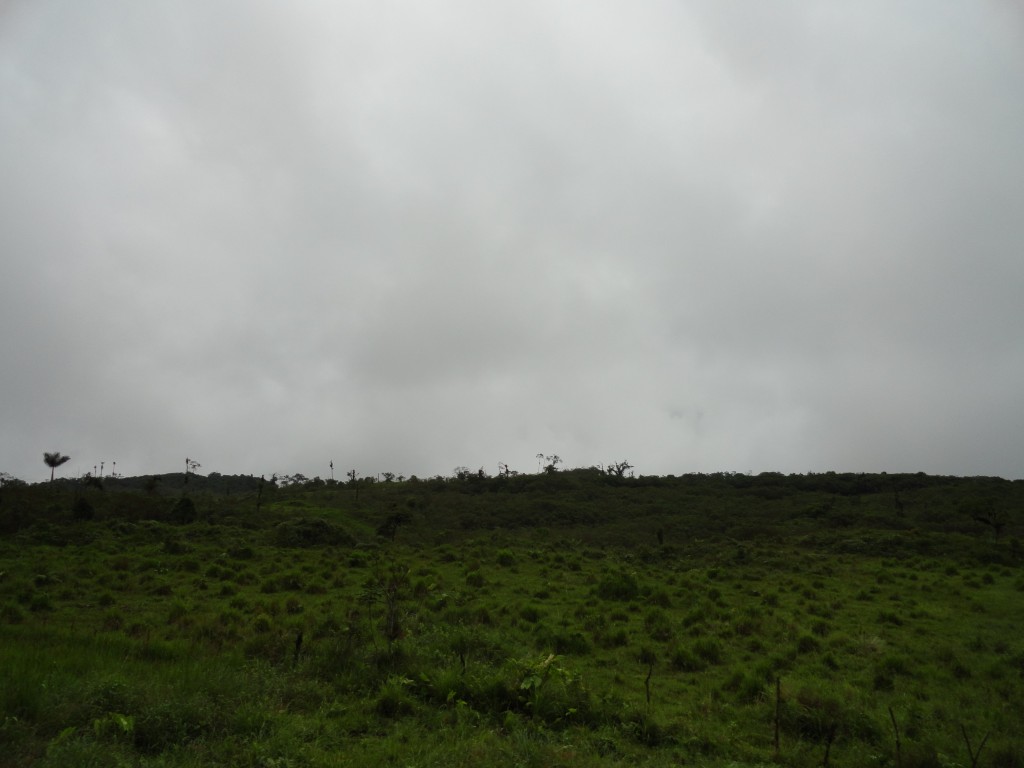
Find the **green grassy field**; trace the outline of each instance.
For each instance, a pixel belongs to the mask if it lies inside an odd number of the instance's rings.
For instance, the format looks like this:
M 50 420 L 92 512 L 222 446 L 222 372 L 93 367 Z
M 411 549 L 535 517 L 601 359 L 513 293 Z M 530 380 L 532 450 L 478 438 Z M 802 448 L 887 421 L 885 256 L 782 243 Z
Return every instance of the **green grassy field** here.
M 242 478 L 164 476 L 159 483 L 108 479 L 103 489 L 70 481 L 0 489 L 0 765 L 81 766 L 657 766 L 1024 766 L 1024 550 L 1020 543 L 1024 482 L 905 475 L 723 475 L 628 479 L 580 470 L 531 476 L 343 484 L 315 480 L 278 488 Z

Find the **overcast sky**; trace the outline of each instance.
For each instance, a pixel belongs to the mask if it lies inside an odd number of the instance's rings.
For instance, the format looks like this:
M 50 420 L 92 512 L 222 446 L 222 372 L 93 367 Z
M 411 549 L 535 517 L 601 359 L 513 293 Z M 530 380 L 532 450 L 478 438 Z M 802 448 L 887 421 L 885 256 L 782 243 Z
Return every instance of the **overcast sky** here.
M 289 2 L 242 0 L 0 0 L 0 470 L 31 481 L 48 479 L 44 450 L 70 454 L 61 475 L 78 476 L 102 462 L 126 475 L 182 471 L 186 456 L 201 462 L 201 473 L 331 473 L 450 474 L 455 467 L 537 471 L 536 453 L 559 454 L 568 468 L 628 459 L 638 473 L 880 471 L 1024 477 L 1024 15 L 1014 0 L 806 2 L 543 0 Z

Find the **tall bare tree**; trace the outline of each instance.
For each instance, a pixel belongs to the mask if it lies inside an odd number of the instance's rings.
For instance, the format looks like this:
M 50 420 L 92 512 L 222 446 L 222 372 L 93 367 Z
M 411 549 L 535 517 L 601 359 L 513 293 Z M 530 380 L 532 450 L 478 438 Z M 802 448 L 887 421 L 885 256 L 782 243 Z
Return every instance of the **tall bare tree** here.
M 47 466 L 51 468 L 51 482 L 53 481 L 55 469 L 59 466 L 70 460 L 70 456 L 63 455 L 59 452 L 44 452 L 44 461 Z

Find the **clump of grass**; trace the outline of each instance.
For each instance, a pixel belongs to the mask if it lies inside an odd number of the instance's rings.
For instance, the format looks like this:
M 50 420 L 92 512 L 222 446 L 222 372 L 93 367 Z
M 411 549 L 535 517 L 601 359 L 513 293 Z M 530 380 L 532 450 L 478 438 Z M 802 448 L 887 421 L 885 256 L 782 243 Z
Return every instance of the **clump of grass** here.
M 651 605 L 666 609 L 671 608 L 672 601 L 668 591 L 663 588 L 656 588 L 651 590 L 646 596 L 647 600 Z
M 870 715 L 858 706 L 851 692 L 844 689 L 828 690 L 810 685 L 804 685 L 793 694 L 784 694 L 780 720 L 784 729 L 792 735 L 827 743 L 837 737 L 853 737 L 874 744 L 880 740 L 883 729 Z
M 802 634 L 797 641 L 797 649 L 798 653 L 803 654 L 816 653 L 820 648 L 820 643 L 817 638 L 809 634 Z
M 17 604 L 13 603 L 5 603 L 0 608 L 0 620 L 9 624 L 21 624 L 25 619 L 25 614 Z
M 935 659 L 940 662 L 942 668 L 950 673 L 956 680 L 965 680 L 972 677 L 972 672 L 970 668 L 966 666 L 958 654 L 951 648 L 945 647 L 939 649 L 935 654 Z
M 880 623 L 889 624 L 896 626 L 903 626 L 903 619 L 897 614 L 893 612 L 884 610 L 878 612 L 877 619 Z
M 367 552 L 360 550 L 354 550 L 349 553 L 347 563 L 350 568 L 364 568 L 368 566 L 370 561 L 370 558 Z
M 167 619 L 168 623 L 177 624 L 182 624 L 186 623 L 190 612 L 189 606 L 179 600 L 172 602 L 168 610 Z
M 735 670 L 727 679 L 723 686 L 723 690 L 734 693 L 737 700 L 743 703 L 752 704 L 763 698 L 766 681 L 754 673 L 742 670 Z
M 910 664 L 908 660 L 904 657 L 892 654 L 888 654 L 877 664 L 876 669 L 885 674 L 891 676 L 907 676 L 911 674 Z
M 580 656 L 589 654 L 591 650 L 590 645 L 585 636 L 580 631 L 545 631 L 542 627 L 538 634 L 538 644 L 541 649 L 550 648 L 558 655 L 575 655 Z
M 193 551 L 193 547 L 175 537 L 169 537 L 164 540 L 162 549 L 167 554 L 176 556 L 186 554 Z
M 647 632 L 651 639 L 663 642 L 670 640 L 673 634 L 671 623 L 665 611 L 660 608 L 655 608 L 647 612 L 644 618 L 644 625 Z
M 242 547 L 229 548 L 227 552 L 230 557 L 237 560 L 249 560 L 255 558 L 255 551 L 250 546 L 240 546 Z
M 826 621 L 816 621 L 811 627 L 811 632 L 818 637 L 827 637 L 831 631 L 831 627 Z
M 206 576 L 212 579 L 216 579 L 229 578 L 231 574 L 227 571 L 215 563 L 208 566 L 205 572 Z
M 525 621 L 532 623 L 537 623 L 543 618 L 544 612 L 536 605 L 529 604 L 522 606 L 519 610 L 519 616 Z
M 640 596 L 640 587 L 636 578 L 632 574 L 622 571 L 606 574 L 599 583 L 596 589 L 597 596 L 604 600 L 625 601 L 632 601 Z
M 134 719 L 133 746 L 144 755 L 156 755 L 178 746 L 200 740 L 216 730 L 219 718 L 226 714 L 227 709 L 217 705 L 201 692 L 178 692 L 155 701 L 147 702 Z
M 503 567 L 512 567 L 515 563 L 515 557 L 511 550 L 507 548 L 498 549 L 496 556 L 496 562 Z
M 723 657 L 723 652 L 721 644 L 718 640 L 712 637 L 701 638 L 694 642 L 693 647 L 694 654 L 707 663 L 713 665 L 722 663 Z
M 701 671 L 707 667 L 706 662 L 702 659 L 689 648 L 680 645 L 675 648 L 671 654 L 669 660 L 670 666 L 675 670 L 685 672 L 697 672 Z
M 607 649 L 619 648 L 628 645 L 629 641 L 629 634 L 623 627 L 610 632 L 598 634 L 595 638 L 596 643 L 601 647 Z
M 36 613 L 41 612 L 48 612 L 54 610 L 54 607 L 50 595 L 44 592 L 33 592 L 28 602 L 29 610 Z
M 709 618 L 709 612 L 701 605 L 696 605 L 689 610 L 683 617 L 681 621 L 683 627 L 689 629 L 697 627 L 706 623 Z

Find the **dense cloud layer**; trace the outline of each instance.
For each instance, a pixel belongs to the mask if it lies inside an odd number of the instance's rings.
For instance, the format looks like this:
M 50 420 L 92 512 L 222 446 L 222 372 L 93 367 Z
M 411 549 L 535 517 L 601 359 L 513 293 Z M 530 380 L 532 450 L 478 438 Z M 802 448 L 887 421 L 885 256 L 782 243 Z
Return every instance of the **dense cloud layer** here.
M 1024 477 L 1024 295 L 1024 19 L 1009 2 L 807 4 L 549 2 L 321 3 L 44 0 L 0 5 L 0 398 L 0 470 L 33 480 L 48 477 L 41 452 L 60 450 L 74 457 L 60 472 L 74 475 L 115 460 L 124 474 L 176 471 L 192 456 L 208 471 L 329 475 L 328 461 L 360 472 L 449 473 L 457 465 L 536 470 L 535 453 L 558 453 L 572 467 L 628 459 L 643 473 L 702 471 L 908 471 Z

